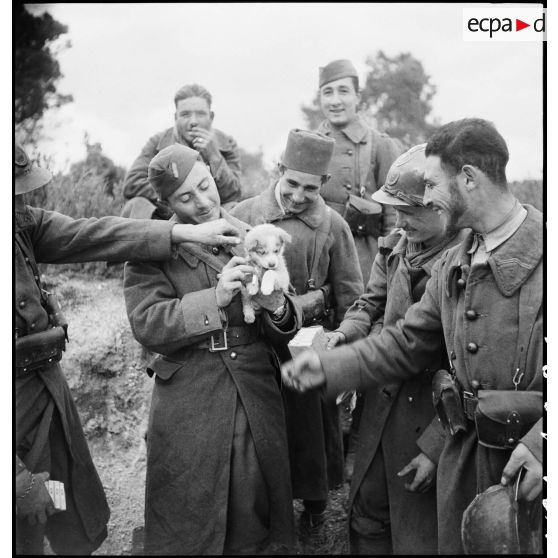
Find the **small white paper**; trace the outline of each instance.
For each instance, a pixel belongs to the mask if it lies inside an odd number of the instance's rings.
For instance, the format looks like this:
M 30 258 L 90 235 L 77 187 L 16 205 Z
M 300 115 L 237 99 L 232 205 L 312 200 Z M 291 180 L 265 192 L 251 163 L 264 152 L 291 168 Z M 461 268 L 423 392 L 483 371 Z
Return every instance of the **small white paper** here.
M 65 511 L 66 509 L 65 489 L 63 483 L 59 481 L 53 480 L 48 480 L 45 484 L 51 498 L 53 500 L 54 506 L 57 511 Z
M 288 344 L 291 355 L 293 358 L 307 349 L 316 345 L 316 341 L 322 336 L 324 335 L 324 330 L 322 326 L 302 327 L 292 340 Z

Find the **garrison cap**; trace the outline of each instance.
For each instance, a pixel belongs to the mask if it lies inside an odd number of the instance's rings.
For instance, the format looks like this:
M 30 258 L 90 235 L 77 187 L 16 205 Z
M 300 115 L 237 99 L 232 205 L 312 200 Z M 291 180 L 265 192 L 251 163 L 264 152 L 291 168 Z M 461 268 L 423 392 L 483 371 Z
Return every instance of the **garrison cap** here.
M 199 153 L 195 150 L 181 144 L 173 144 L 161 150 L 150 162 L 148 168 L 148 177 L 149 181 L 161 200 L 166 199 L 182 185 L 191 171 L 196 161 L 201 160 Z
M 30 160 L 21 145 L 16 143 L 15 146 L 14 169 L 15 179 L 15 195 L 18 195 L 30 192 L 45 185 L 51 181 L 52 175 L 48 170 L 35 166 Z
M 297 129 L 293 129 L 289 133 L 286 149 L 282 157 L 281 164 L 289 169 L 320 176 L 328 174 L 328 169 L 334 149 L 335 141 L 331 138 L 303 130 Z
M 423 200 L 425 188 L 424 175 L 426 158 L 425 153 L 426 143 L 413 147 L 398 157 L 391 166 L 387 175 L 385 183 L 380 189 L 373 193 L 371 197 L 379 203 L 396 206 L 424 206 Z
M 336 60 L 331 62 L 324 67 L 319 67 L 319 88 L 328 83 L 346 77 L 354 77 L 358 80 L 358 74 L 352 62 L 346 59 L 339 60 Z

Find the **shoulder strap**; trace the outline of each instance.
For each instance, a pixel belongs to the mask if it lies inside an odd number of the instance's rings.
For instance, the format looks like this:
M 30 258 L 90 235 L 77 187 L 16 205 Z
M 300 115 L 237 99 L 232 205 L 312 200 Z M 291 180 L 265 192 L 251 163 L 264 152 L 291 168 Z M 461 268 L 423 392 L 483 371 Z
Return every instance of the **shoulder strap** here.
M 374 167 L 373 162 L 376 158 L 377 146 L 377 139 L 374 135 L 372 128 L 368 127 L 366 143 L 360 143 L 357 150 L 358 162 L 358 177 L 359 181 L 358 188 L 358 195 L 364 197 L 366 190 L 368 176 Z M 375 182 L 375 179 L 373 182 L 376 187 Z
M 332 220 L 331 208 L 326 205 L 325 208 L 324 217 L 316 232 L 310 275 L 307 284 L 307 289 L 312 289 L 316 288 L 316 280 L 318 273 L 319 260 L 330 232 Z
M 542 305 L 543 294 L 542 273 L 542 263 L 540 262 L 531 276 L 521 288 L 519 298 L 519 321 L 515 365 L 513 381 L 517 388 L 524 374 L 528 349 L 533 331 L 536 318 Z
M 47 304 L 46 296 L 40 278 L 40 272 L 38 268 L 32 248 L 30 246 L 30 239 L 28 235 L 22 232 L 16 232 L 15 238 L 17 243 L 27 262 L 33 271 L 34 279 L 38 287 L 43 305 Z

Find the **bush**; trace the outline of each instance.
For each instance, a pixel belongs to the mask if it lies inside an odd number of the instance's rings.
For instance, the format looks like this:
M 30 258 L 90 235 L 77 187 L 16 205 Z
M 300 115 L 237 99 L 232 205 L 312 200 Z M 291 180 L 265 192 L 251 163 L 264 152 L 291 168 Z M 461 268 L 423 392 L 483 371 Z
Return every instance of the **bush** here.
M 543 210 L 543 195 L 542 180 L 524 180 L 522 181 L 515 181 L 510 184 L 510 188 L 514 195 L 518 198 L 521 203 L 532 205 L 541 211 Z

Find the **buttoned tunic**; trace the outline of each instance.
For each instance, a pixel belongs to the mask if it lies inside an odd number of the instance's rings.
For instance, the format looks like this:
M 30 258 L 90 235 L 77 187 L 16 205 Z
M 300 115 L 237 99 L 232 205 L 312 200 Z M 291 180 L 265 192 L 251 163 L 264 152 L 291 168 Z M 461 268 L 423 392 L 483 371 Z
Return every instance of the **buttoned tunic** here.
M 368 388 L 365 393 L 356 451 L 354 472 L 349 493 L 349 525 L 351 520 L 355 498 L 363 488 L 363 482 L 376 469 L 369 467 L 381 448 L 383 458 L 391 529 L 392 549 L 395 554 L 428 554 L 437 552 L 436 496 L 434 489 L 422 494 L 407 492 L 404 487 L 404 480 L 395 475 L 421 451 L 436 464 L 444 444 L 444 432 L 435 415 L 432 399 L 430 373 L 448 366 L 444 349 L 434 356 L 421 377 Z M 420 266 L 421 274 L 413 280 L 406 258 L 408 241 L 404 233 L 397 229 L 387 237 L 379 238 L 379 251 L 375 259 L 367 290 L 347 312 L 337 331 L 344 333 L 347 343 L 378 333 L 384 327 L 395 324 L 412 304 L 420 299 L 434 264 L 447 249 L 461 242 L 465 233 L 457 234 Z M 364 500 L 374 500 L 374 495 L 363 495 Z M 381 511 L 373 516 L 383 516 Z
M 328 172 L 332 176 L 321 191 L 325 201 L 344 199 L 348 193 L 375 203 L 371 198 L 372 194 L 384 184 L 390 166 L 400 153 L 400 149 L 388 135 L 372 129 L 362 116 L 359 115 L 343 129 L 334 128 L 328 120 L 323 121 L 316 132 L 335 139 L 334 151 Z M 353 232 L 364 282 L 367 285 L 373 261 L 377 252 L 377 238 L 363 235 Z M 391 231 L 395 223 L 395 215 L 391 206 L 383 205 L 381 209 L 381 236 L 387 236 Z
M 157 200 L 157 195 L 148 180 L 148 166 L 153 157 L 163 149 L 176 143 L 186 143 L 176 135 L 176 128 L 172 127 L 151 137 L 143 148 L 140 154 L 132 164 L 124 180 L 123 195 L 128 200 L 139 197 L 149 200 L 152 204 L 148 204 L 143 200 L 136 200 L 126 216 L 136 218 L 150 218 L 154 209 L 153 203 Z M 232 137 L 217 129 L 213 128 L 215 142 L 220 155 L 218 159 L 205 161 L 208 165 L 219 192 L 221 203 L 226 207 L 232 206 L 236 202 L 240 200 L 241 193 L 240 172 L 240 157 L 237 143 Z
M 58 362 L 53 362 L 35 371 L 19 374 L 14 378 L 15 390 L 15 432 L 16 452 L 31 472 L 49 471 L 50 478 L 64 482 L 69 508 L 65 513 L 51 516 L 47 523 L 47 533 L 52 546 L 56 552 L 72 553 L 70 531 L 76 522 L 83 526 L 85 538 L 84 544 L 94 551 L 106 536 L 106 526 L 109 516 L 109 510 L 101 483 L 93 463 L 70 390 Z M 74 220 L 59 213 L 28 207 L 26 212 L 16 214 L 16 240 L 14 244 L 15 272 L 15 334 L 18 338 L 50 329 L 48 313 L 42 303 L 40 278 L 36 272 L 36 263 L 66 263 L 105 260 L 114 262 L 143 258 L 160 259 L 169 258 L 171 253 L 171 223 L 134 221 L 111 217 Z M 65 456 L 66 463 L 51 462 L 51 448 Z M 55 422 L 62 427 L 52 429 Z M 80 533 L 74 533 L 75 541 Z
M 270 320 L 268 312 L 262 312 L 253 328 L 261 328 L 261 335 L 250 342 L 215 353 L 197 346 L 224 329 L 215 294 L 219 273 L 237 249 L 229 251 L 186 243 L 179 246 L 177 257 L 163 263 L 149 262 L 125 265 L 124 292 L 128 316 L 134 336 L 143 346 L 163 356 L 150 366 L 155 375 L 147 438 L 146 519 L 146 552 L 156 554 L 223 554 L 231 523 L 239 520 L 228 510 L 242 498 L 261 503 L 240 528 L 246 541 L 253 539 L 256 519 L 265 521 L 271 547 L 285 551 L 293 544 L 294 529 L 285 421 L 277 378 L 278 366 L 273 347 L 286 344 L 300 326 L 300 315 L 289 302 L 293 325 L 289 331 L 282 331 Z M 225 309 L 228 327 L 245 326 L 239 293 Z M 248 468 L 244 482 L 239 481 L 239 473 L 233 470 L 233 461 L 240 446 L 250 455 L 245 461 Z M 264 479 L 265 487 L 257 495 L 252 493 L 254 476 Z M 247 225 L 222 212 L 222 216 L 244 232 Z M 243 487 L 252 492 L 243 494 Z
M 332 287 L 335 324 L 339 323 L 348 308 L 363 291 L 363 287 L 354 242 L 348 226 L 341 216 L 327 207 L 321 198 L 301 214 L 285 215 L 275 196 L 275 186 L 271 186 L 260 195 L 242 202 L 231 211 L 233 215 L 252 225 L 262 222 L 269 222 L 283 229 L 291 235 L 293 242 L 286 244 L 284 253 L 292 284 L 297 295 L 308 293 L 308 281 L 311 276 L 315 258 L 317 258 L 317 274 L 314 278 L 316 288 L 329 283 Z M 317 393 L 297 394 L 289 390 L 283 390 L 289 441 L 289 450 L 294 497 L 312 500 L 326 500 L 329 489 L 343 481 L 343 449 L 337 409 L 334 402 L 325 403 Z M 326 211 L 331 211 L 331 224 L 321 253 L 316 255 L 317 237 L 321 224 L 326 216 Z M 283 352 L 282 357 L 291 358 Z
M 329 352 L 322 365 L 326 374 L 328 390 L 333 394 L 350 387 L 364 388 L 375 382 L 383 385 L 410 378 L 423 372 L 433 355 L 442 351 L 444 341 L 458 381 L 464 390 L 473 392 L 472 381 L 479 382 L 481 389 L 513 390 L 517 367 L 523 375 L 517 389 L 542 391 L 543 324 L 542 317 L 542 213 L 527 204 L 527 217 L 515 233 L 489 254 L 487 264 L 472 265 L 470 252 L 474 236 L 471 232 L 462 244 L 449 250 L 435 265 L 422 300 L 412 306 L 395 326 L 384 328 L 379 335 L 366 338 Z M 479 444 L 473 423 L 468 430 L 453 437 L 446 436 L 437 471 L 437 498 L 440 554 L 462 553 L 460 528 L 463 511 L 476 495 L 500 480 L 502 470 L 510 456 L 510 451 L 490 449 Z M 521 440 L 542 462 L 542 418 Z M 518 342 L 518 332 L 528 332 L 527 342 Z

